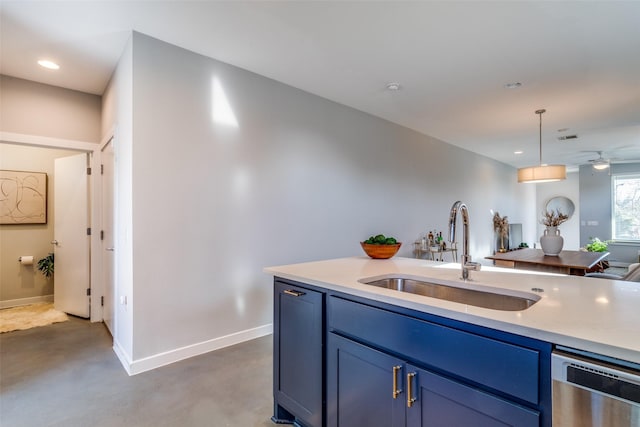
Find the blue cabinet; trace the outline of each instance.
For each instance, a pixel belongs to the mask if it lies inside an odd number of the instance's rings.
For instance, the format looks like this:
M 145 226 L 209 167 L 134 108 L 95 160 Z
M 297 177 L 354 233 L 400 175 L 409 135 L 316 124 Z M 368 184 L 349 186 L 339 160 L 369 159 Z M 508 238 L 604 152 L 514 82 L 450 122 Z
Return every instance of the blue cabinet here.
M 327 391 L 329 398 L 327 404 L 327 427 L 365 426 L 370 427 L 464 427 L 468 426 L 483 427 L 515 426 L 522 427 L 536 427 L 540 425 L 539 412 L 489 394 L 477 389 L 415 366 L 399 358 L 331 333 L 328 338 L 328 370 Z
M 550 427 L 550 344 L 493 330 L 366 300 L 335 295 L 328 296 L 327 307 L 328 339 L 327 366 L 327 427 L 365 426 L 412 427 L 416 426 L 445 427 L 489 426 Z
M 292 423 L 305 427 L 412 427 L 416 426 L 445 427 L 490 426 L 551 427 L 551 344 L 533 339 L 480 326 L 318 287 L 276 278 L 274 294 L 274 423 Z
M 324 330 L 324 293 L 316 291 L 293 282 L 276 280 L 274 290 L 274 369 L 273 378 L 274 412 L 273 421 L 277 423 L 295 423 L 307 427 L 319 427 L 323 425 L 323 398 L 324 394 L 323 383 L 324 372 L 323 368 Z
M 402 360 L 334 334 L 329 334 L 327 362 L 328 369 L 327 388 L 329 399 L 327 403 L 327 427 L 348 427 L 363 426 L 372 427 L 405 426 L 405 415 L 404 370 Z
M 408 364 L 406 374 L 412 378 L 410 387 L 412 404 L 407 410 L 407 426 L 416 427 L 454 427 L 458 426 L 493 427 L 515 426 L 520 427 L 540 427 L 540 412 L 497 397 L 475 388 Z
M 328 320 L 330 329 L 340 334 L 390 353 L 399 354 L 408 359 L 417 361 L 440 371 L 448 372 L 456 376 L 517 398 L 535 405 L 539 403 L 540 387 L 539 379 L 542 366 L 542 349 L 525 347 L 500 339 L 463 330 L 366 304 L 360 303 L 337 297 L 330 297 L 328 307 Z

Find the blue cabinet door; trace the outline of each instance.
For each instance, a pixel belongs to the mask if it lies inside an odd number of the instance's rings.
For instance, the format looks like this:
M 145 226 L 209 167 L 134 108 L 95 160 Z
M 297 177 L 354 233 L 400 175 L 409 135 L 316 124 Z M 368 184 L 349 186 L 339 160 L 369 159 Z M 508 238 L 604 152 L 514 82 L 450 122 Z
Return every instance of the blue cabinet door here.
M 406 419 L 406 395 L 404 391 L 406 368 L 401 360 L 329 332 L 328 340 L 327 371 L 327 427 L 404 427 Z
M 407 364 L 407 375 L 411 376 L 411 384 L 407 384 L 407 392 L 414 400 L 407 410 L 407 427 L 503 427 L 507 426 L 524 427 L 538 427 L 540 423 L 540 413 L 533 410 L 502 399 L 479 390 Z
M 322 427 L 323 403 L 323 346 L 324 324 L 323 320 L 324 304 L 324 294 L 289 282 L 276 281 L 274 291 L 274 374 L 273 378 L 274 396 L 274 414 L 273 421 L 278 422 L 296 421 L 307 427 Z
M 453 377 L 464 378 L 472 383 L 476 383 L 525 401 L 537 406 L 541 397 L 539 379 L 542 372 L 540 362 L 543 357 L 540 349 L 528 348 L 491 337 L 465 331 L 397 313 L 367 304 L 359 303 L 336 297 L 328 297 L 328 321 L 330 329 L 381 350 L 400 355 L 407 360 L 418 361 L 435 371 L 446 372 Z

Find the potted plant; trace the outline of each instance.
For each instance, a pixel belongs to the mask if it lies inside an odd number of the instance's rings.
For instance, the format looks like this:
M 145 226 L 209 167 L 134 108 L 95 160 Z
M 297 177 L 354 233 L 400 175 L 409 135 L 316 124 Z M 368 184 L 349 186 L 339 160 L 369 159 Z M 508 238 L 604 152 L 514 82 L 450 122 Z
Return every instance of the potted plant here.
M 493 217 L 493 221 L 494 231 L 499 234 L 500 240 L 500 247 L 499 252 L 502 253 L 507 252 L 504 246 L 504 238 L 508 236 L 509 230 L 509 225 L 508 221 L 507 216 L 501 217 L 496 211 Z
M 562 249 L 564 240 L 557 227 L 569 219 L 569 215 L 562 213 L 558 208 L 554 211 L 550 210 L 546 210 L 543 214 L 541 222 L 546 228 L 543 235 L 540 238 L 540 243 L 543 253 L 548 256 L 558 256 Z
M 564 214 L 558 208 L 554 211 L 547 210 L 543 213 L 543 217 L 541 223 L 547 227 L 557 227 L 569 219 L 568 215 Z
M 54 253 L 49 253 L 47 256 L 39 260 L 37 264 L 37 269 L 48 279 L 52 277 L 54 272 Z
M 606 241 L 602 241 L 597 237 L 590 237 L 590 243 L 584 246 L 587 251 L 594 252 L 606 252 L 608 249 L 608 242 Z

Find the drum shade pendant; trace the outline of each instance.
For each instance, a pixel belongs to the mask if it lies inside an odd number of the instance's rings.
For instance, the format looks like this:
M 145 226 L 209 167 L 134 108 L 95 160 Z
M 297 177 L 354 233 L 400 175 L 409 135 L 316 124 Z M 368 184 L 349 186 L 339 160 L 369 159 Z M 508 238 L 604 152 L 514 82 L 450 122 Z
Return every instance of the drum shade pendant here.
M 537 166 L 526 167 L 518 169 L 518 183 L 539 183 L 557 181 L 566 179 L 566 165 L 548 165 L 542 164 L 542 114 L 547 111 L 544 109 L 541 109 L 534 112 L 539 115 L 539 152 L 540 164 Z

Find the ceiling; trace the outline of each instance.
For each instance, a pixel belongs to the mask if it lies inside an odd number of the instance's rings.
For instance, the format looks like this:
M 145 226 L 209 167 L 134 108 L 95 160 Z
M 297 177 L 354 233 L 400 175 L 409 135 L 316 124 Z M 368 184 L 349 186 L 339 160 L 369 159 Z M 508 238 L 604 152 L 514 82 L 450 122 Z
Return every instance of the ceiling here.
M 578 166 L 598 157 L 597 151 L 617 161 L 640 160 L 640 2 L 593 1 L 589 2 L 387 1 L 278 2 L 204 1 L 1 1 L 0 6 L 0 74 L 101 95 L 133 30 L 265 76 L 399 124 L 516 167 L 539 164 L 539 118 L 534 111 L 545 107 L 542 123 L 543 162 Z M 39 67 L 35 62 L 44 57 L 60 63 L 60 70 L 52 71 Z M 390 81 L 400 83 L 400 90 L 390 91 L 385 88 Z M 522 83 L 520 88 L 506 89 L 506 83 Z M 565 135 L 578 135 L 577 139 L 558 140 Z

